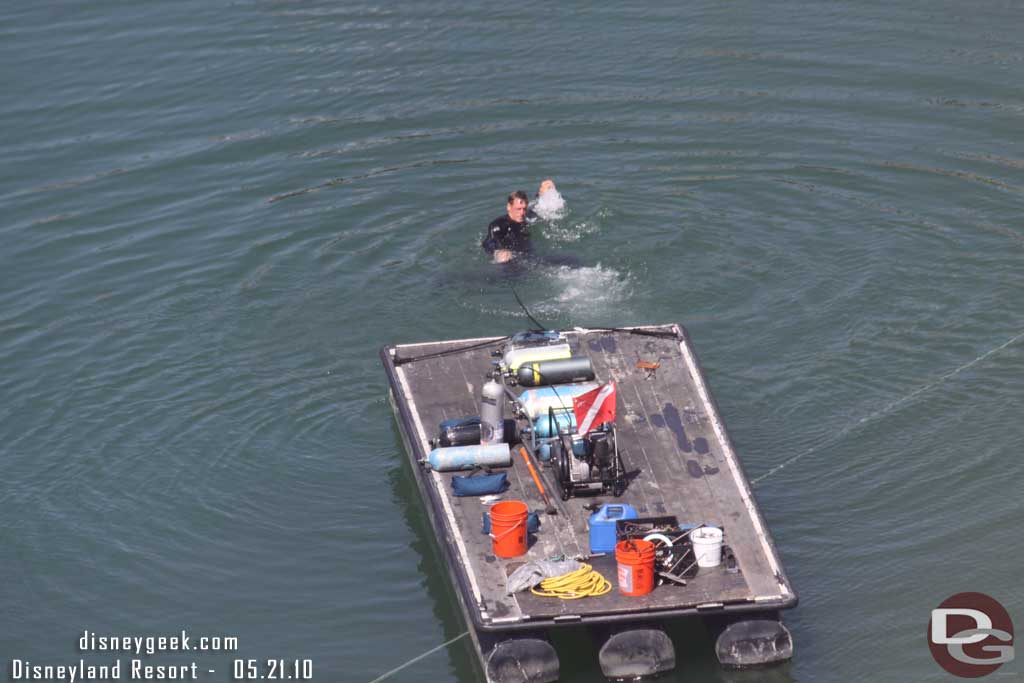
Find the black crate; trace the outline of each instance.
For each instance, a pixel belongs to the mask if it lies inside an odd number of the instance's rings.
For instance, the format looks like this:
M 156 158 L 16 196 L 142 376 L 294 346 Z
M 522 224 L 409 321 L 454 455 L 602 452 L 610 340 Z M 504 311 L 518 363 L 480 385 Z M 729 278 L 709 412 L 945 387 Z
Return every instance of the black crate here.
M 643 537 L 657 529 L 673 527 L 679 529 L 677 516 L 661 516 L 630 519 L 622 519 L 616 520 L 616 540 L 618 541 Z

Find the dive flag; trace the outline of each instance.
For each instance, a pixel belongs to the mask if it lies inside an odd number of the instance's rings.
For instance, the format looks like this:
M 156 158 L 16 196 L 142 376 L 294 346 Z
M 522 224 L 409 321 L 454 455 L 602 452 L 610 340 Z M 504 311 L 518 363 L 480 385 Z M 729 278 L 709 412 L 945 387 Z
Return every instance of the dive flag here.
M 578 434 L 584 435 L 589 432 L 591 428 L 607 422 L 614 422 L 616 417 L 616 389 L 614 381 L 573 398 L 573 409 L 576 420 Z

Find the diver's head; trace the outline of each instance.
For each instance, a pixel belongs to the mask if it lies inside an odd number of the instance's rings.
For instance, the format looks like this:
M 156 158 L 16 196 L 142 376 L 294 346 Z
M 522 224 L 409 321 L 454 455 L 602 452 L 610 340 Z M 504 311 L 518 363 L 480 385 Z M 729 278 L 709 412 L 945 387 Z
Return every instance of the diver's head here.
M 525 221 L 525 217 L 528 201 L 528 197 L 524 191 L 518 190 L 508 195 L 507 212 L 509 217 L 513 222 L 521 223 Z
M 546 192 L 550 190 L 555 190 L 555 184 L 553 180 L 549 179 L 544 179 L 540 184 L 539 189 L 537 193 L 538 197 L 542 195 Z

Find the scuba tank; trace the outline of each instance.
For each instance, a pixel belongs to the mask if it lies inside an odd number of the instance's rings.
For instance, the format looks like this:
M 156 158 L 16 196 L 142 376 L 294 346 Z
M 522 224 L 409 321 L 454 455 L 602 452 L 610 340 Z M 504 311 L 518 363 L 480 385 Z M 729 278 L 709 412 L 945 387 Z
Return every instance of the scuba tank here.
M 431 445 L 443 447 L 474 445 L 481 444 L 481 420 L 479 416 L 466 416 L 468 417 L 450 419 L 440 423 L 437 437 L 431 440 Z M 516 442 L 516 425 L 514 419 L 504 419 L 504 440 L 508 443 Z
M 492 377 L 484 385 L 482 389 L 480 419 L 481 419 L 480 440 L 481 445 L 490 445 L 502 443 L 504 439 L 504 403 L 505 395 L 503 385 Z
M 494 445 L 474 445 L 444 448 L 436 448 L 429 453 L 426 460 L 431 469 L 442 472 L 446 471 L 467 470 L 479 467 L 508 467 L 512 465 L 511 453 L 508 444 L 501 443 Z
M 518 383 L 523 386 L 535 386 L 559 384 L 593 380 L 595 376 L 590 359 L 585 357 L 567 359 L 551 360 L 541 362 L 523 363 L 515 374 Z
M 571 355 L 571 347 L 563 335 L 554 331 L 533 331 L 516 334 L 511 338 L 505 348 L 501 363 L 502 369 L 510 374 L 516 373 L 522 364 L 558 359 L 569 359 Z
M 518 398 L 530 418 L 535 418 L 539 416 L 546 416 L 549 408 L 557 410 L 571 410 L 573 406 L 572 399 L 575 397 L 598 388 L 598 384 L 591 382 L 590 383 L 536 388 L 523 391 Z
M 575 432 L 577 427 L 575 415 L 572 410 L 553 410 L 552 414 L 543 414 L 536 418 L 533 427 L 535 434 L 540 438 L 546 438 L 557 437 L 560 432 L 567 430 L 571 433 Z
M 439 426 L 439 437 L 433 441 L 432 445 L 444 447 L 475 445 L 480 443 L 480 419 L 477 415 L 472 417 L 459 418 L 443 421 Z
M 503 363 L 509 372 L 513 373 L 519 370 L 520 366 L 527 363 L 558 359 L 569 359 L 572 354 L 568 343 L 557 344 L 524 348 L 511 349 L 504 354 Z

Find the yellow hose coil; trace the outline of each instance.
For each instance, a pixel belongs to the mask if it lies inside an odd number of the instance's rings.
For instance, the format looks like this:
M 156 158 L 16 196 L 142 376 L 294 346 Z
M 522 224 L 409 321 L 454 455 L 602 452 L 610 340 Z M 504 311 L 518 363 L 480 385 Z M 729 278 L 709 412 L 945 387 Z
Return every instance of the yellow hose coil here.
M 555 597 L 566 600 L 575 599 L 591 596 L 601 596 L 611 591 L 611 584 L 599 573 L 593 570 L 592 566 L 584 563 L 580 568 L 564 575 L 545 579 L 536 587 L 531 587 L 531 592 L 539 596 L 548 597 Z

